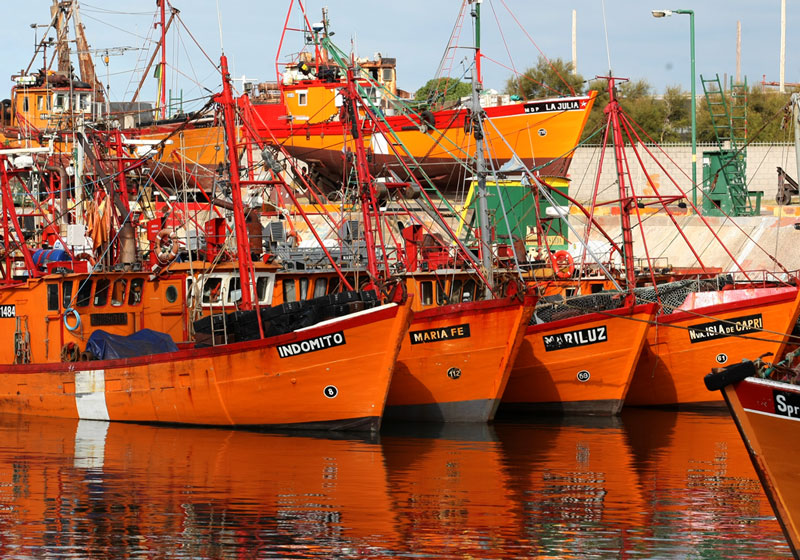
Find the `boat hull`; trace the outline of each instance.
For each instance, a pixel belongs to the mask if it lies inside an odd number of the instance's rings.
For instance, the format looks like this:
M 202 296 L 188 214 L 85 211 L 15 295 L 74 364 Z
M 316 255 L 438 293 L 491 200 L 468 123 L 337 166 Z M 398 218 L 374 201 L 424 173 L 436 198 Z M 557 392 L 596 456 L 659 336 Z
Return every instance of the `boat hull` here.
M 670 315 L 658 317 L 650 329 L 625 404 L 635 406 L 724 407 L 721 395 L 707 391 L 703 383 L 704 376 L 713 368 L 770 353 L 780 356 L 788 336 L 797 321 L 800 295 L 796 289 L 761 297 L 755 295 L 749 299 L 686 311 L 678 311 Z M 730 333 L 719 332 L 721 328 L 733 327 Z
M 763 487 L 795 557 L 800 558 L 800 534 L 798 527 L 800 520 L 800 479 L 797 475 L 797 466 L 800 461 L 800 453 L 796 444 L 800 437 L 800 387 L 785 383 L 751 377 L 724 388 L 722 392 L 725 401 L 738 428 Z
M 522 339 L 523 333 L 532 313 L 532 302 L 507 299 L 474 302 L 443 306 L 415 313 L 409 332 L 404 338 L 389 392 L 385 413 L 386 420 L 433 421 L 444 422 L 486 422 L 493 419 Z
M 529 168 L 537 166 L 543 176 L 566 176 L 572 159 L 572 152 L 579 141 L 597 93 L 591 92 L 589 96 L 520 103 L 484 108 L 492 126 L 486 126 L 485 135 L 496 168 L 517 156 Z M 408 166 L 421 176 L 425 175 L 441 187 L 462 185 L 465 174 L 464 161 L 475 156 L 475 143 L 472 132 L 463 124 L 469 119 L 467 108 L 435 112 L 435 128 L 428 128 L 415 116 L 386 116 L 386 124 L 393 134 L 384 135 L 371 120 L 363 123 L 364 142 L 371 155 L 371 171 L 376 174 L 390 167 L 404 176 L 403 166 Z M 310 163 L 315 163 L 332 177 L 341 177 L 344 161 L 341 154 L 350 137 L 341 122 L 298 122 L 276 117 L 269 105 L 254 105 L 257 127 L 266 143 L 279 143 L 293 156 Z M 391 145 L 402 144 L 395 153 Z
M 180 424 L 370 431 L 379 428 L 396 356 L 410 321 L 410 302 L 400 306 L 385 306 L 276 337 L 207 348 L 199 348 L 135 358 L 86 362 L 0 366 L 0 412 L 99 420 Z
M 531 413 L 552 412 L 595 415 L 615 415 L 621 410 L 639 357 L 645 342 L 649 326 L 657 307 L 652 304 L 586 315 L 527 327 L 520 351 L 515 362 L 502 400 L 501 409 L 503 413 Z

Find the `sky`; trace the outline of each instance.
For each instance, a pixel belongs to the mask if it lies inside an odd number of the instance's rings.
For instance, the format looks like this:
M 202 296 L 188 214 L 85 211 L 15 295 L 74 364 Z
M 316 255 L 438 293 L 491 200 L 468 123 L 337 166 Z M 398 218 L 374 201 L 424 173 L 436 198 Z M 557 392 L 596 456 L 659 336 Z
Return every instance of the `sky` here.
M 690 9 L 695 11 L 697 93 L 702 93 L 699 77 L 730 76 L 736 72 L 736 21 L 742 22 L 742 72 L 750 83 L 779 80 L 781 0 L 695 0 L 673 5 L 657 0 L 482 0 L 482 40 L 484 87 L 502 90 L 512 73 L 535 65 L 540 52 L 550 58 L 572 59 L 572 11 L 577 12 L 577 69 L 586 78 L 608 74 L 609 64 L 615 76 L 647 80 L 659 94 L 669 85 L 690 90 L 689 15 L 656 19 L 650 14 L 653 9 Z M 234 76 L 261 81 L 275 80 L 275 61 L 290 0 L 171 0 L 185 26 L 173 24 L 168 45 L 168 85 L 176 95 L 182 88 L 184 100 L 198 99 L 219 87 L 220 81 L 209 58 L 216 63 L 223 48 Z M 377 52 L 397 59 L 398 87 L 412 92 L 434 76 L 461 7 L 461 0 L 381 0 L 367 3 L 359 0 L 306 0 L 305 5 L 311 21 L 320 21 L 322 6 L 327 6 L 335 43 L 347 52 L 354 48 L 359 56 L 371 57 Z M 140 50 L 110 51 L 107 67 L 99 54 L 96 63 L 99 78 L 111 84 L 111 100 L 129 99 L 140 79 L 132 73 L 143 68 L 154 45 L 155 0 L 93 0 L 79 4 L 91 49 L 126 47 Z M 50 0 L 0 1 L 3 9 L 3 56 L 0 62 L 0 82 L 11 88 L 10 76 L 29 65 L 36 37 L 41 38 L 44 29 L 32 29 L 31 24 L 48 24 Z M 800 23 L 800 0 L 786 0 L 787 24 L 785 82 L 800 82 L 800 33 L 794 32 Z M 289 32 L 284 39 L 283 54 L 295 52 L 301 47 L 301 35 Z M 463 74 L 469 51 L 457 50 L 451 75 Z M 156 80 L 147 78 L 140 99 L 156 99 Z M 459 46 L 469 46 L 473 40 L 466 20 Z M 299 26 L 299 16 L 292 15 L 289 26 Z M 41 54 L 32 67 L 42 67 Z M 205 55 L 193 43 L 201 45 Z

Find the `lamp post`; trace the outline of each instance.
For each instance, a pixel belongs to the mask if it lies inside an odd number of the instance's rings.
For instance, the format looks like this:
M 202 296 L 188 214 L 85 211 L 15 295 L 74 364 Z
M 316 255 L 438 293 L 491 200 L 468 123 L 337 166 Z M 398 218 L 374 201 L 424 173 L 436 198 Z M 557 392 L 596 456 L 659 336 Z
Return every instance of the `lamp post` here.
M 691 70 L 691 130 L 692 152 L 692 203 L 695 208 L 697 207 L 697 172 L 696 141 L 696 98 L 695 75 L 695 43 L 694 20 L 694 10 L 682 10 L 652 10 L 652 15 L 657 18 L 668 17 L 674 14 L 688 14 L 690 19 L 690 48 Z

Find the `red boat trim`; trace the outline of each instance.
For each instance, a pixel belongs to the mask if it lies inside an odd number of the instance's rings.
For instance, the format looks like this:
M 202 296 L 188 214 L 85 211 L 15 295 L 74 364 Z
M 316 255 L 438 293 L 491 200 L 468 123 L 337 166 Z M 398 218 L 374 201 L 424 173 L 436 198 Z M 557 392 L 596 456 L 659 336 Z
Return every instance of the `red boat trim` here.
M 697 308 L 695 311 L 679 311 L 672 314 L 655 318 L 658 323 L 669 323 L 689 319 L 708 320 L 707 315 L 724 312 L 775 304 L 793 300 L 797 297 L 797 293 L 789 292 L 785 292 L 751 299 L 719 304 L 711 306 Z
M 483 300 L 449 305 L 427 309 L 422 311 L 414 312 L 413 319 L 425 319 L 435 317 L 440 317 L 478 310 L 487 310 L 506 307 L 511 307 L 523 305 L 518 299 L 512 298 L 505 298 L 497 300 Z M 532 298 L 529 304 L 533 304 Z
M 56 362 L 4 365 L 0 366 L 0 374 L 26 374 L 49 372 L 61 373 L 66 372 L 141 366 L 142 365 L 167 362 L 174 362 L 197 358 L 212 357 L 232 353 L 238 353 L 267 347 L 271 347 L 301 339 L 328 334 L 344 329 L 349 329 L 395 317 L 401 306 L 389 305 L 378 308 L 373 312 L 349 319 L 345 317 L 341 320 L 320 327 L 268 338 L 228 344 L 214 347 L 198 348 L 131 358 L 77 362 Z
M 650 313 L 654 314 L 659 305 L 652 303 L 623 308 L 615 309 L 600 313 L 596 312 L 550 322 L 535 325 L 531 325 L 526 328 L 525 335 L 534 334 L 540 332 L 566 328 L 592 321 L 607 319 L 611 317 L 624 317 L 630 315 L 642 313 Z

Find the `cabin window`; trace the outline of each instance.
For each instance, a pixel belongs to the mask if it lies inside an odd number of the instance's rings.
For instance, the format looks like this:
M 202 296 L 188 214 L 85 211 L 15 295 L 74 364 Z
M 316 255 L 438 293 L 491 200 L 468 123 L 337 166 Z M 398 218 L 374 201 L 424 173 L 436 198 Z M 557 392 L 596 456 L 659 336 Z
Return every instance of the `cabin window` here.
M 62 284 L 62 305 L 64 309 L 71 307 L 72 303 L 72 295 L 73 281 L 64 281 Z
M 57 282 L 52 284 L 47 284 L 47 307 L 48 311 L 59 311 L 58 292 L 58 286 Z
M 326 295 L 327 291 L 327 287 L 328 283 L 326 278 L 316 278 L 314 286 L 313 297 L 320 297 Z
M 299 281 L 300 295 L 298 299 L 303 300 L 307 299 L 308 295 L 309 282 L 309 278 L 300 278 Z
M 268 277 L 262 276 L 257 278 L 256 283 L 256 291 L 259 302 L 265 302 L 269 301 L 269 295 L 268 291 L 270 278 Z
M 449 301 L 448 295 L 446 292 L 445 286 L 443 282 L 436 282 L 436 297 L 437 305 L 446 305 Z
M 76 301 L 75 303 L 76 307 L 84 307 L 88 306 L 91 301 L 92 281 L 87 279 L 80 282 L 78 291 Z
M 432 305 L 433 301 L 433 283 L 430 281 L 425 281 L 420 283 L 420 298 L 422 306 L 427 306 Z
M 461 301 L 466 302 L 473 301 L 479 299 L 476 295 L 477 286 L 474 279 L 469 279 L 464 282 Z
M 22 111 L 26 113 L 29 111 L 29 99 L 26 95 L 24 98 L 23 96 L 23 107 Z
M 178 298 L 178 288 L 174 285 L 168 285 L 165 291 L 165 298 L 168 303 L 175 303 Z
M 62 111 L 66 109 L 67 96 L 63 93 L 54 93 L 53 98 L 53 106 L 55 110 Z
M 385 68 L 382 70 L 383 76 L 383 82 L 391 82 L 393 77 L 393 73 L 391 68 Z
M 591 293 L 594 294 L 603 291 L 603 285 L 601 284 L 591 284 Z
M 227 303 L 239 303 L 242 299 L 242 290 L 240 284 L 240 279 L 237 277 L 230 278 L 228 283 L 227 298 Z
M 135 305 L 139 304 L 142 300 L 142 291 L 143 287 L 144 279 L 140 278 L 135 278 L 131 280 L 131 285 L 128 300 L 128 305 Z
M 111 297 L 111 306 L 120 306 L 124 303 L 125 299 L 125 293 L 127 285 L 127 280 L 121 278 L 114 281 Z
M 46 97 L 44 95 L 40 95 L 38 96 L 37 97 L 37 107 L 39 112 L 41 112 L 45 110 L 45 101 Z
M 307 92 L 303 91 L 298 91 L 298 105 L 301 106 L 306 106 L 307 104 Z
M 106 278 L 102 278 L 97 281 L 96 286 L 94 300 L 94 306 L 103 306 L 107 303 L 110 284 L 110 280 Z
M 285 279 L 282 281 L 283 297 L 284 302 L 291 302 L 296 301 L 296 293 L 295 284 L 294 280 L 289 280 Z
M 214 304 L 220 302 L 220 293 L 222 285 L 222 278 L 207 278 L 204 284 L 203 289 L 202 303 L 207 304 Z
M 89 93 L 85 94 L 76 94 L 75 99 L 74 105 L 77 110 L 87 112 L 91 109 L 91 97 Z

